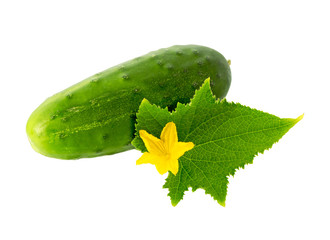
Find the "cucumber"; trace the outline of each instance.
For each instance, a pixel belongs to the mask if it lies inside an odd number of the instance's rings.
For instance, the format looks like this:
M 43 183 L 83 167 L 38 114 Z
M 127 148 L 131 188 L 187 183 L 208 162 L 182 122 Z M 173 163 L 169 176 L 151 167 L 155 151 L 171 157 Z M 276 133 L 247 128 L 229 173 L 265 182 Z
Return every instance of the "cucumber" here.
M 206 78 L 210 77 L 212 90 L 217 98 L 224 98 L 229 90 L 231 79 L 231 72 L 228 62 L 219 52 L 207 47 L 195 45 L 177 45 L 149 53 L 145 55 L 123 63 L 96 74 L 60 92 L 45 100 L 31 115 L 27 123 L 26 130 L 29 140 L 34 150 L 46 156 L 61 159 L 74 159 L 92 157 L 117 153 L 134 148 L 130 143 L 134 136 L 134 128 L 136 113 L 143 98 L 162 107 L 168 107 L 173 110 L 178 102 L 188 103 L 193 96 L 196 89 L 200 87 Z

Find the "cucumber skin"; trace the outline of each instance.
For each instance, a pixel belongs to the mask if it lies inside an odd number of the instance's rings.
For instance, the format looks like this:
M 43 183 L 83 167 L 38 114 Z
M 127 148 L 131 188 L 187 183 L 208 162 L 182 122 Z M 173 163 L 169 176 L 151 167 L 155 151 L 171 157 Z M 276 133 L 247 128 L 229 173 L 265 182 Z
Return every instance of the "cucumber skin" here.
M 38 152 L 46 156 L 61 159 L 74 159 L 113 154 L 134 148 L 130 143 L 134 136 L 134 128 L 136 113 L 143 98 L 147 99 L 152 103 L 164 107 L 168 106 L 170 110 L 175 108 L 177 102 L 188 103 L 196 91 L 202 84 L 206 78 L 210 77 L 212 90 L 217 98 L 225 98 L 231 83 L 231 72 L 227 61 L 219 52 L 207 47 L 195 45 L 177 45 L 171 47 L 158 50 L 115 66 L 92 76 L 60 92 L 45 100 L 31 115 L 27 123 L 26 130 L 31 146 Z

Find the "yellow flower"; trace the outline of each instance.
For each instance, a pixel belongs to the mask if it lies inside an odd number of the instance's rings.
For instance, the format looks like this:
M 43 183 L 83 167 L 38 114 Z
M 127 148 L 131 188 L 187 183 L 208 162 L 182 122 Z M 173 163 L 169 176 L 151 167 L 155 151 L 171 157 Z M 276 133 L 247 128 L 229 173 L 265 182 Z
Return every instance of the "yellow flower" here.
M 160 139 L 150 134 L 144 130 L 140 130 L 139 133 L 148 151 L 143 154 L 136 162 L 137 165 L 147 163 L 154 164 L 159 173 L 162 174 L 166 173 L 167 171 L 171 171 L 175 175 L 177 174 L 179 167 L 178 159 L 187 151 L 191 150 L 195 145 L 191 142 L 178 142 L 177 130 L 175 123 L 169 121 L 163 129 L 161 133 Z

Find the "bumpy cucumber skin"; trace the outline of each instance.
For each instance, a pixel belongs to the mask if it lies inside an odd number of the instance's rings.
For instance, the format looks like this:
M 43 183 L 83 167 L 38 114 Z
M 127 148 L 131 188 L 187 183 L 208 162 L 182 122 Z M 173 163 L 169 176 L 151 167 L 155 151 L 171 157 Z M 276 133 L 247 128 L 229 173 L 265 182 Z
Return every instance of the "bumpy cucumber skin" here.
M 177 102 L 188 103 L 193 96 L 196 89 L 200 87 L 206 78 L 210 77 L 212 90 L 216 97 L 225 98 L 231 83 L 231 72 L 227 60 L 218 52 L 207 47 L 195 45 L 178 45 L 149 53 L 145 55 L 123 63 L 92 76 L 58 93 L 47 99 L 31 114 L 26 127 L 27 134 L 32 147 L 38 152 L 46 156 L 61 159 L 74 159 L 92 157 L 117 153 L 134 148 L 130 143 L 134 136 L 135 115 L 143 98 L 147 99 L 152 103 L 171 109 L 175 108 Z

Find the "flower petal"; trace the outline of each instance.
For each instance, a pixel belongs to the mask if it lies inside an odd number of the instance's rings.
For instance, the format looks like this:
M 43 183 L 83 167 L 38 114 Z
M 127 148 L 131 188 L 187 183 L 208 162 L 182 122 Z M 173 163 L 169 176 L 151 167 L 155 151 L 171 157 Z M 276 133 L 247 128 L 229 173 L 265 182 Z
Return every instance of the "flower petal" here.
M 178 158 L 171 158 L 169 164 L 170 165 L 169 168 L 170 166 L 169 171 L 170 171 L 175 175 L 177 174 L 179 169 L 179 165 Z
M 172 157 L 178 159 L 186 152 L 190 150 L 194 147 L 194 143 L 192 142 L 179 142 L 177 143 L 176 143 L 171 153 L 172 153 Z
M 169 152 L 170 152 L 175 144 L 178 142 L 178 138 L 176 126 L 174 122 L 170 122 L 166 124 L 166 125 L 163 129 L 161 133 L 160 139 L 164 142 L 165 147 L 168 153 Z
M 156 160 L 155 162 L 155 156 L 147 152 L 146 152 L 136 161 L 136 165 L 144 164 L 148 163 L 153 164 L 155 164 Z
M 139 132 L 140 136 L 144 143 L 149 153 L 152 153 L 158 155 L 162 155 L 166 154 L 165 147 L 164 149 L 164 144 L 161 140 L 156 137 L 155 137 L 144 130 L 140 130 Z
M 157 164 L 155 165 L 158 172 L 162 175 L 169 171 L 169 163 L 167 159 L 157 159 Z

